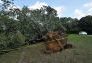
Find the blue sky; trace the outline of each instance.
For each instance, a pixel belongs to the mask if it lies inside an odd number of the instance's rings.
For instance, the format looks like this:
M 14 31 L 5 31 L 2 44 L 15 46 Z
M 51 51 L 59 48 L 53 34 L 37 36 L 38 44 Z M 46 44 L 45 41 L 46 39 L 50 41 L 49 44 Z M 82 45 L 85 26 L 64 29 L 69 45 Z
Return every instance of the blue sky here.
M 61 17 L 71 17 L 80 19 L 80 18 L 85 16 L 88 15 L 92 15 L 92 0 L 15 0 L 14 2 L 16 6 L 21 8 L 22 7 L 25 5 L 29 7 L 30 9 L 34 9 L 39 8 L 43 5 L 48 5 L 56 9 L 58 13 L 58 16 Z

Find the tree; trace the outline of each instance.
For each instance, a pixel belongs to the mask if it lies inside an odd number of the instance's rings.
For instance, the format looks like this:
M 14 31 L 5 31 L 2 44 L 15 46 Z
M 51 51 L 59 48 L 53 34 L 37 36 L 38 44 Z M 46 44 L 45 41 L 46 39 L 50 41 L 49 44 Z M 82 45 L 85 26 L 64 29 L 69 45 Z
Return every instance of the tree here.
M 80 29 L 78 25 L 78 22 L 79 20 L 75 18 L 67 17 L 62 17 L 61 19 L 60 17 L 60 22 L 61 20 L 62 24 L 66 29 L 68 33 L 77 33 L 81 30 Z
M 79 27 L 80 25 L 81 30 L 88 32 L 88 34 L 92 34 L 92 16 L 88 15 L 89 16 L 82 17 L 79 22 Z
M 2 7 L 3 12 L 4 11 L 8 9 L 8 7 L 12 7 L 10 6 L 14 4 L 13 1 L 15 0 L 0 0 L 3 2 Z

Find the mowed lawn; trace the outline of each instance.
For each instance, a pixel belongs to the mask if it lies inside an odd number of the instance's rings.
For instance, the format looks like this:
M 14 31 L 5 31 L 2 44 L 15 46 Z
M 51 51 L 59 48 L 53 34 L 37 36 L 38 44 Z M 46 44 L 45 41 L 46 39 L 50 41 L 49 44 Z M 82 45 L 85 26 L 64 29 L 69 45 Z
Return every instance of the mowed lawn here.
M 67 49 L 57 53 L 51 54 L 45 54 L 43 53 L 44 49 L 45 48 L 43 43 L 36 44 L 22 47 L 18 49 L 2 55 L 0 55 L 0 63 L 92 63 L 92 36 L 82 36 L 76 35 L 72 34 L 74 35 L 69 35 L 68 38 L 68 43 L 74 44 L 72 45 L 75 46 L 71 49 Z

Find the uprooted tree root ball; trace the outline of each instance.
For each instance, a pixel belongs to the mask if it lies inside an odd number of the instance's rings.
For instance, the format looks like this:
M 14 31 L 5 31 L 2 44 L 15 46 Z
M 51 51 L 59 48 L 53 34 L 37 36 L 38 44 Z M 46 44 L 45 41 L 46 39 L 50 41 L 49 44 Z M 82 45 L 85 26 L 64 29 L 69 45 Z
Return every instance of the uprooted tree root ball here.
M 47 37 L 45 44 L 46 48 L 45 53 L 55 53 L 63 50 L 64 49 L 72 48 L 72 44 L 67 44 L 67 38 L 66 34 L 63 33 L 59 34 L 59 32 L 48 32 L 46 35 L 46 39 Z

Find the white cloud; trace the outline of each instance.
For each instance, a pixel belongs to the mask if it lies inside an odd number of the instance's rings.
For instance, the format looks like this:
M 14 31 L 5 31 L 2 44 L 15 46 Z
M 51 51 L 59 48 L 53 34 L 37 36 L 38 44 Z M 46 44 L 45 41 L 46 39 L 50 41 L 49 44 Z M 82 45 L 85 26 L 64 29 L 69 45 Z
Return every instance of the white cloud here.
M 21 7 L 17 5 L 16 5 L 11 8 L 16 8 L 14 9 L 18 8 L 21 9 Z
M 86 15 L 82 10 L 76 9 L 74 12 L 74 18 L 76 18 L 80 19 L 80 18 L 85 16 Z
M 4 3 L 0 0 L 0 4 L 2 4 Z
M 86 8 L 89 15 L 92 15 L 92 2 L 90 2 L 85 4 L 84 5 L 85 9 Z
M 74 18 L 78 18 L 79 19 L 83 17 L 88 15 L 92 15 L 92 2 L 84 4 L 83 5 L 81 8 L 82 9 L 75 9 L 74 14 Z
M 92 8 L 91 8 L 87 10 L 89 11 L 87 12 L 92 12 Z
M 29 7 L 30 10 L 39 9 L 43 6 L 43 5 L 48 6 L 45 2 L 41 2 L 37 1 L 36 3 L 30 6 Z
M 58 17 L 61 17 L 64 11 L 65 11 L 65 7 L 63 6 L 57 6 L 59 7 L 54 7 L 57 11 Z
M 92 2 L 88 3 L 87 3 L 82 6 L 89 8 L 92 8 Z

